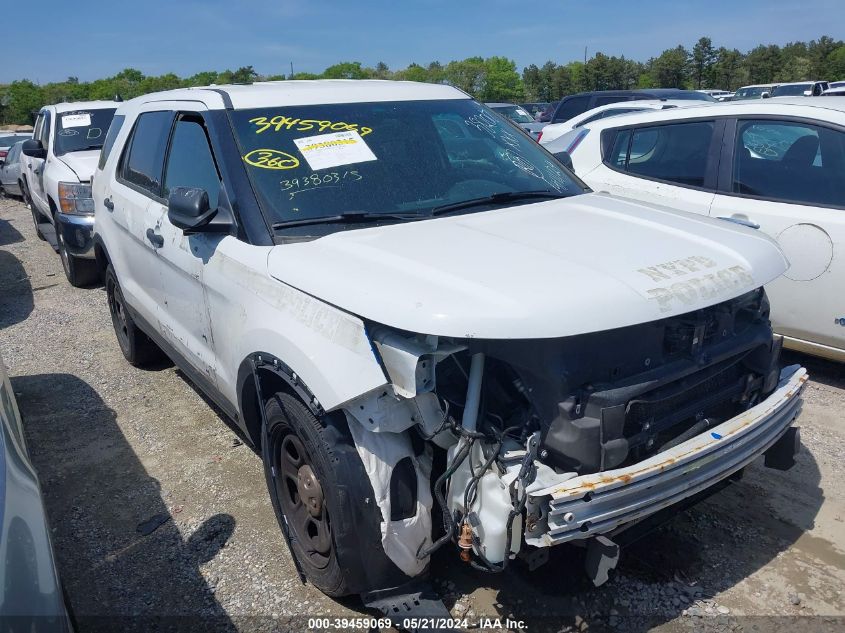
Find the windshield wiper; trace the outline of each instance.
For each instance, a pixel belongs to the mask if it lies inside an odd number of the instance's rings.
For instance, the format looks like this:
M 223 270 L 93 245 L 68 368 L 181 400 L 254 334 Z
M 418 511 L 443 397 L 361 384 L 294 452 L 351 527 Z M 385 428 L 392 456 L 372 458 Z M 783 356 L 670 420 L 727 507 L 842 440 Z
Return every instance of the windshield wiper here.
M 383 219 L 390 219 L 409 220 L 427 217 L 420 214 L 378 213 L 370 212 L 351 211 L 328 216 L 287 220 L 272 224 L 272 229 L 275 230 L 292 227 L 336 223 L 366 222 Z
M 502 192 L 496 193 L 486 196 L 449 204 L 439 206 L 432 209 L 430 215 L 435 216 L 454 211 L 477 206 L 505 204 L 523 199 L 540 198 L 552 199 L 569 197 L 569 195 L 549 190 L 538 190 L 536 191 L 510 192 Z

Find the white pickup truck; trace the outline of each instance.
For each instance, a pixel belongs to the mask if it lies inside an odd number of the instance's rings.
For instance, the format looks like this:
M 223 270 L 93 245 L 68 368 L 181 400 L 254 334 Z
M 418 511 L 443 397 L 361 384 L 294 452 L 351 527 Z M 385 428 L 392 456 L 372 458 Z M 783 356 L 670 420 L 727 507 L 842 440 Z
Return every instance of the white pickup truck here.
M 32 139 L 25 141 L 22 147 L 21 170 L 24 199 L 31 208 L 37 234 L 48 241 L 60 254 L 66 276 L 73 286 L 86 286 L 98 278 L 92 246 L 94 208 L 91 196 L 91 179 L 118 103 L 109 101 L 93 101 L 55 104 L 43 107 L 38 114 Z
M 129 362 L 140 365 L 162 350 L 235 421 L 262 454 L 270 497 L 299 569 L 315 586 L 334 596 L 400 587 L 427 572 L 431 553 L 443 546 L 481 570 L 500 571 L 517 555 L 539 565 L 552 545 L 577 542 L 588 548 L 589 575 L 600 584 L 617 559 L 616 538 L 651 515 L 718 487 L 761 454 L 774 467 L 788 468 L 797 449 L 796 419 L 807 374 L 801 367 L 780 367 L 780 338 L 773 337 L 764 285 L 784 272 L 788 263 L 770 237 L 734 224 L 591 192 L 546 150 L 466 94 L 449 86 L 387 81 L 285 81 L 148 94 L 121 105 L 112 126 L 117 138 L 94 176 L 95 245 L 119 347 Z

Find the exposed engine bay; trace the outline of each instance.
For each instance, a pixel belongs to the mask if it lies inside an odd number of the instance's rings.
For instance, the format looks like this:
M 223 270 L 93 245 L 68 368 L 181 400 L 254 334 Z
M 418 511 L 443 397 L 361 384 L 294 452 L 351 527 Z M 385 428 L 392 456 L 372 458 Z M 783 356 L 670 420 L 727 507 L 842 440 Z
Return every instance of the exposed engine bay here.
M 780 339 L 773 337 L 765 291 L 761 288 L 734 299 L 675 317 L 613 330 L 556 339 L 504 340 L 450 339 L 410 334 L 372 324 L 370 334 L 391 386 L 357 398 L 343 408 L 383 515 L 382 542 L 386 553 L 408 576 L 424 571 L 431 553 L 442 547 L 456 547 L 462 560 L 482 570 L 500 572 L 525 546 L 541 547 L 556 543 L 545 534 L 550 533 L 551 493 L 573 478 L 633 466 L 679 445 L 750 409 L 768 397 L 778 386 Z M 432 517 L 439 517 L 439 529 L 432 530 Z M 581 524 L 584 539 L 593 533 Z

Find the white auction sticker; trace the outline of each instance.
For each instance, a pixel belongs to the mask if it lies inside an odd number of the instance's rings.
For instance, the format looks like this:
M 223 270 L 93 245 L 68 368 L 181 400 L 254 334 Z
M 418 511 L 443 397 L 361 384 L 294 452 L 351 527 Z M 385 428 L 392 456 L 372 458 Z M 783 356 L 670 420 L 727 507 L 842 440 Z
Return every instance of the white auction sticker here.
M 91 113 L 76 113 L 78 114 L 65 115 L 61 117 L 62 126 L 65 128 L 82 127 L 91 126 Z
M 353 130 L 294 139 L 294 143 L 313 171 L 346 165 L 377 160 L 377 158 L 357 131 Z

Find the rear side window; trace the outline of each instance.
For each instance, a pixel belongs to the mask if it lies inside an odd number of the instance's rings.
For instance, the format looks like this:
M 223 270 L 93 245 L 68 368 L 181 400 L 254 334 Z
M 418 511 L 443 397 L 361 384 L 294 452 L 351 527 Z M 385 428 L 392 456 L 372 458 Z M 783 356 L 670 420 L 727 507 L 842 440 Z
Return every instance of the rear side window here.
M 164 157 L 173 116 L 172 112 L 167 111 L 143 113 L 139 116 L 134 129 L 128 152 L 124 157 L 121 173 L 121 179 L 127 183 L 144 190 L 157 197 L 161 196 L 161 185 Z
M 563 122 L 586 111 L 589 105 L 590 96 L 576 96 L 563 100 L 554 116 L 554 123 Z
M 619 131 L 606 161 L 612 167 L 638 176 L 677 183 L 682 185 L 704 187 L 708 154 L 714 128 L 714 121 L 696 121 L 686 123 L 637 128 Z
M 204 189 L 208 194 L 211 209 L 217 207 L 220 179 L 204 127 L 198 119 L 186 118 L 178 121 L 175 126 L 166 168 L 163 197 L 167 198 L 171 189 L 175 187 L 194 187 Z
M 98 165 L 99 170 L 103 169 L 114 145 L 117 136 L 122 126 L 125 119 L 125 115 L 115 115 L 112 120 L 105 138 L 101 152 Z
M 845 132 L 829 128 L 799 122 L 764 120 L 746 120 L 739 122 L 733 168 L 732 191 L 738 194 L 801 204 L 830 206 L 845 208 Z

